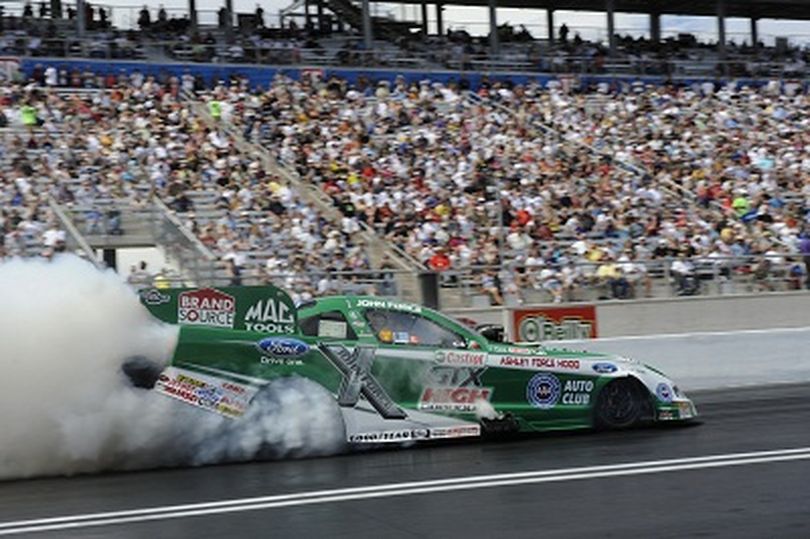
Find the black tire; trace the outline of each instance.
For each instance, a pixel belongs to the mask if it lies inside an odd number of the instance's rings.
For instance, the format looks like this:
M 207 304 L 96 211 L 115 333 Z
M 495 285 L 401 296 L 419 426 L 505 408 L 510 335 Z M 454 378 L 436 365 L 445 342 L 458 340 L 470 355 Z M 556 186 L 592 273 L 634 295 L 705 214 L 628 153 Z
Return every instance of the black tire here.
M 480 422 L 483 437 L 488 438 L 499 438 L 511 436 L 519 432 L 520 426 L 518 422 L 511 413 L 505 413 L 502 417 L 491 419 L 482 418 Z
M 595 409 L 595 423 L 597 428 L 611 430 L 629 428 L 639 423 L 648 412 L 649 404 L 649 399 L 646 395 L 646 389 L 638 382 L 632 379 L 626 378 L 615 380 L 605 385 L 599 394 Z
M 153 389 L 164 367 L 153 361 L 141 356 L 134 356 L 126 360 L 121 367 L 123 373 L 125 374 L 132 385 L 137 388 L 148 389 Z
M 233 424 L 234 434 L 238 435 L 245 428 L 253 435 L 265 435 L 254 457 L 262 459 L 327 455 L 344 451 L 346 444 L 346 429 L 341 411 L 332 394 L 317 382 L 298 376 L 276 378 L 255 395 L 246 413 Z

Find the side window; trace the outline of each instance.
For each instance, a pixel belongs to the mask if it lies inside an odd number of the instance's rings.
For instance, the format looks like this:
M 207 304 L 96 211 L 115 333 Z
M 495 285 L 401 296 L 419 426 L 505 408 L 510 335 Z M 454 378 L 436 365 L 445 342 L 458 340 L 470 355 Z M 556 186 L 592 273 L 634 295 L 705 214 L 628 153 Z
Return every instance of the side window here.
M 378 309 L 366 309 L 365 314 L 366 318 L 376 337 L 381 343 L 392 344 L 461 348 L 467 345 L 462 336 L 426 318 L 409 312 Z
M 307 336 L 339 339 L 352 340 L 356 340 L 357 336 L 341 311 L 330 311 L 308 317 L 300 320 L 299 325 L 303 334 Z

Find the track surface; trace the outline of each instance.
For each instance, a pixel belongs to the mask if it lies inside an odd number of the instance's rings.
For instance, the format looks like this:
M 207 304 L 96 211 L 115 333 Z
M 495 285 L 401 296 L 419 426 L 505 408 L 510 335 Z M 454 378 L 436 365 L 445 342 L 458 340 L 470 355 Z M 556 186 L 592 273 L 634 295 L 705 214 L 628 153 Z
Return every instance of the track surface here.
M 388 539 L 419 537 L 753 537 L 810 538 L 810 459 L 691 470 L 679 470 L 637 475 L 575 479 L 552 482 L 362 499 L 92 527 L 81 527 L 31 534 L 41 537 L 321 537 L 384 537 Z M 387 450 L 317 459 L 0 483 L 0 524 L 24 520 L 353 487 L 492 474 L 585 467 L 781 449 L 810 448 L 810 385 L 780 386 L 707 392 L 694 395 L 705 424 L 686 428 L 659 428 L 617 433 L 550 435 L 505 442 L 443 445 L 409 450 Z

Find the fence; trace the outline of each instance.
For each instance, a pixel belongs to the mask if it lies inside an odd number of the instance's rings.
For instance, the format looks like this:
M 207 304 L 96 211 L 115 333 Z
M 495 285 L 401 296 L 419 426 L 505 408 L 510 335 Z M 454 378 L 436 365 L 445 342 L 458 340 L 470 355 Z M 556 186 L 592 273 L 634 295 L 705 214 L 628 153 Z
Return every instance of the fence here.
M 570 264 L 562 267 L 531 267 L 515 264 L 508 266 L 479 266 L 440 273 L 440 300 L 443 307 L 451 308 L 592 301 L 693 296 L 712 296 L 776 292 L 802 289 L 806 284 L 810 261 L 799 256 L 773 255 L 750 255 L 741 257 L 698 257 L 690 259 L 663 258 L 643 261 Z

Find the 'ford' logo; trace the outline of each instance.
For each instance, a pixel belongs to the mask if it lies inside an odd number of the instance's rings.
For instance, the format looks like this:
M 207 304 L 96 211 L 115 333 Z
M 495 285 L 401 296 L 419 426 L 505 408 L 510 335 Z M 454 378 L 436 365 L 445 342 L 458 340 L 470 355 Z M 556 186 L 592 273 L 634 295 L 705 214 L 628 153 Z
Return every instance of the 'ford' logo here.
M 280 357 L 295 357 L 303 355 L 309 351 L 309 346 L 305 343 L 299 340 L 291 338 L 269 337 L 258 341 L 257 346 L 262 353 L 273 356 Z
M 596 363 L 592 366 L 594 371 L 600 374 L 606 374 L 616 372 L 618 368 L 614 364 L 610 363 Z

